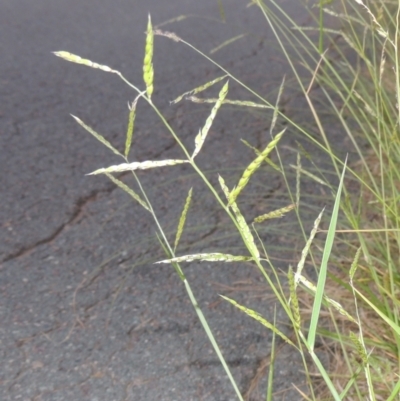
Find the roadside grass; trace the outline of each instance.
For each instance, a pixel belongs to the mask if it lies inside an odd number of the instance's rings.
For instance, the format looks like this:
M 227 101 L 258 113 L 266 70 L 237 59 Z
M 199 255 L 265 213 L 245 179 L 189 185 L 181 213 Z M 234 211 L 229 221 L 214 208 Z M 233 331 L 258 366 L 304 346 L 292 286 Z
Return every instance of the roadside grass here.
M 201 323 L 240 401 L 244 399 L 197 301 L 184 272 L 184 265 L 193 261 L 253 263 L 258 269 L 292 324 L 293 334 L 289 339 L 273 322 L 269 322 L 257 312 L 223 295 L 223 299 L 273 332 L 275 352 L 275 337 L 279 337 L 301 355 L 308 380 L 308 393 L 298 390 L 305 399 L 364 400 L 400 400 L 400 329 L 399 322 L 400 274 L 399 263 L 400 235 L 398 206 L 400 198 L 399 92 L 400 72 L 397 49 L 400 8 L 384 2 L 349 0 L 330 2 L 321 5 L 313 29 L 300 28 L 279 6 L 279 2 L 254 0 L 255 4 L 264 15 L 291 67 L 300 92 L 308 104 L 320 141 L 306 128 L 283 113 L 279 106 L 286 82 L 281 83 L 276 98 L 271 101 L 263 98 L 206 55 L 173 33 L 153 28 L 149 15 L 143 66 L 144 91 L 132 84 L 118 71 L 64 51 L 54 52 L 60 58 L 117 75 L 137 93 L 129 105 L 125 148 L 122 152 L 77 117 L 73 116 L 78 123 L 105 146 L 122 159 L 122 163 L 96 170 L 91 175 L 103 174 L 131 196 L 136 203 L 152 216 L 157 230 L 157 236 L 166 257 L 157 263 L 171 264 L 182 282 Z M 136 171 L 155 168 L 178 168 L 182 164 L 188 164 L 204 183 L 233 224 L 247 252 L 240 254 L 224 252 L 182 254 L 179 246 L 191 206 L 193 194 L 192 189 L 182 201 L 182 213 L 172 242 L 169 228 L 163 228 Z M 220 87 L 217 98 L 200 98 L 202 103 L 210 103 L 210 114 L 193 142 L 193 150 L 186 147 L 152 100 L 154 86 L 153 48 L 155 36 L 166 36 L 181 45 L 187 45 L 221 69 L 221 76 L 182 95 L 175 102 L 187 100 L 195 102 L 212 86 Z M 264 149 L 254 149 L 254 158 L 240 174 L 235 186 L 229 189 L 223 177 L 219 176 L 217 185 L 213 185 L 196 163 L 196 157 L 201 150 L 218 111 L 225 105 L 271 111 L 270 140 Z M 182 149 L 182 159 L 138 162 L 130 160 L 129 153 L 132 145 L 137 102 L 147 102 Z M 249 182 L 255 180 L 256 172 L 266 163 L 280 173 L 286 184 L 291 201 L 249 223 L 240 210 L 238 200 L 246 197 Z M 259 236 L 260 225 L 286 214 L 298 221 L 299 233 L 304 237 L 304 247 L 298 260 L 283 276 L 276 268 Z M 287 166 L 280 156 L 279 146 L 286 129 L 278 129 L 277 121 L 283 121 L 325 152 L 331 163 L 331 169 L 327 175 L 315 164 L 313 170 L 302 168 L 303 150 L 299 148 L 296 165 Z M 333 210 L 318 210 L 311 232 L 306 232 L 299 209 L 302 196 L 301 179 L 311 180 L 327 188 L 327 192 L 332 194 Z M 335 155 L 335 145 L 329 142 L 323 122 L 326 113 L 334 117 L 352 146 L 350 163 Z M 246 89 L 253 100 L 238 101 L 229 97 L 229 88 L 233 85 L 239 85 Z M 265 398 L 273 400 L 274 366 L 272 357 Z M 325 28 L 324 15 L 329 14 L 338 20 L 343 27 L 337 30 Z M 135 182 L 135 190 L 117 178 L 120 172 L 131 172 Z M 330 356 L 330 366 L 325 366 L 316 350 L 322 346 Z M 323 214 L 329 214 L 329 227 L 324 236 L 320 224 Z M 306 273 L 307 264 L 313 267 L 317 278 L 314 282 Z M 289 184 L 289 175 L 294 173 L 295 189 Z M 279 162 L 273 162 L 271 156 L 274 152 Z M 318 96 L 313 94 L 318 87 Z

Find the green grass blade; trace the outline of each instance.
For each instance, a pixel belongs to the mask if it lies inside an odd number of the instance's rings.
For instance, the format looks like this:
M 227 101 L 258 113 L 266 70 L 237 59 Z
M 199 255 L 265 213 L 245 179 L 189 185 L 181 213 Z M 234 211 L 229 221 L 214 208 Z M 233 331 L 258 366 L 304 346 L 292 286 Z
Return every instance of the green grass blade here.
M 315 340 L 322 301 L 323 300 L 325 284 L 327 275 L 328 262 L 331 252 L 334 240 L 340 204 L 340 200 L 345 172 L 346 170 L 347 158 L 346 158 L 338 189 L 335 200 L 335 202 L 326 240 L 321 264 L 319 274 L 316 292 L 313 306 L 311 320 L 307 339 L 309 348 L 313 353 Z
M 274 331 L 272 333 L 271 351 L 270 354 L 270 362 L 268 376 L 267 388 L 266 397 L 266 401 L 272 401 L 273 382 L 274 378 L 275 363 L 276 339 L 276 335 Z M 276 326 L 276 308 L 274 308 L 274 326 Z
M 330 378 L 324 367 L 319 359 L 315 353 L 311 349 L 310 353 L 313 360 L 324 380 L 326 384 L 329 389 L 331 394 L 335 401 L 342 401 L 342 400 Z
M 393 330 L 396 334 L 400 336 L 400 328 L 395 322 L 390 319 L 367 298 L 360 292 L 356 289 L 354 287 L 355 292 L 376 312 Z
M 108 148 L 114 153 L 119 156 L 123 157 L 123 155 L 116 149 L 112 146 L 110 142 L 106 140 L 103 136 L 99 134 L 95 131 L 89 126 L 87 125 L 77 117 L 71 114 L 72 117 L 86 130 L 91 134 L 100 142 L 106 146 Z
M 396 385 L 393 390 L 391 394 L 387 400 L 388 401 L 392 401 L 396 398 L 394 397 L 398 397 L 400 393 L 400 379 L 396 384 Z
M 191 202 L 192 196 L 192 192 L 193 188 L 190 188 L 181 216 L 179 221 L 175 240 L 174 247 L 174 253 L 176 249 L 183 231 L 184 226 L 186 219 L 187 213 Z

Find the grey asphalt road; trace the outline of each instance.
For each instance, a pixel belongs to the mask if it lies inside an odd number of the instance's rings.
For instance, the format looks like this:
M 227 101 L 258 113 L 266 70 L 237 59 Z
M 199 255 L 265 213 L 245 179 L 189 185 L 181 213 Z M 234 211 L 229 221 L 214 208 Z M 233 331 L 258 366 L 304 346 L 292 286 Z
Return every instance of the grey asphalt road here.
M 248 35 L 212 54 L 217 61 L 274 102 L 277 89 L 288 69 L 258 8 L 247 8 L 244 0 L 223 1 L 226 23 L 222 22 L 217 0 L 130 0 L 2 0 L 0 6 L 0 167 L 1 208 L 0 213 L 0 400 L 45 401 L 233 400 L 237 398 L 207 339 L 179 279 L 170 265 L 153 265 L 164 256 L 156 240 L 154 223 L 149 215 L 104 177 L 86 177 L 86 173 L 118 162 L 117 158 L 74 122 L 69 113 L 74 114 L 106 136 L 119 150 L 123 148 L 128 111 L 126 104 L 136 96 L 117 76 L 63 61 L 50 52 L 63 49 L 122 71 L 132 82 L 142 87 L 142 64 L 148 11 L 155 26 L 184 14 L 188 17 L 163 26 L 207 53 L 225 41 L 243 33 Z M 275 302 L 259 274 L 251 265 L 203 263 L 186 266 L 186 273 L 243 394 L 251 400 L 263 400 L 270 353 L 271 333 L 220 299 L 220 292 L 254 308 L 273 321 Z M 187 166 L 178 166 L 139 174 L 163 226 L 172 239 L 188 189 L 194 187 L 193 203 L 179 253 L 219 251 L 241 254 L 240 242 L 202 183 Z M 184 103 L 170 106 L 169 101 L 188 90 L 221 75 L 218 68 L 183 45 L 159 36 L 155 41 L 155 102 L 189 148 L 212 106 Z M 210 180 L 214 183 L 219 172 L 232 187 L 242 168 L 254 158 L 253 152 L 240 143 L 240 137 L 260 148 L 267 143 L 270 114 L 223 106 L 198 159 Z M 143 103 L 138 106 L 132 160 L 158 160 L 183 156 L 180 150 L 152 110 Z M 253 191 L 241 201 L 249 219 L 289 202 L 282 179 L 269 170 L 251 187 Z M 273 399 L 300 400 L 293 384 L 305 389 L 298 355 L 279 342 Z M 301 245 L 290 234 L 290 218 L 260 233 L 283 270 Z M 301 22 L 309 18 L 297 0 L 280 2 Z M 294 161 L 293 139 L 289 133 L 282 151 L 289 163 Z M 230 97 L 249 98 L 231 82 Z M 276 316 L 283 330 L 290 334 L 279 308 Z

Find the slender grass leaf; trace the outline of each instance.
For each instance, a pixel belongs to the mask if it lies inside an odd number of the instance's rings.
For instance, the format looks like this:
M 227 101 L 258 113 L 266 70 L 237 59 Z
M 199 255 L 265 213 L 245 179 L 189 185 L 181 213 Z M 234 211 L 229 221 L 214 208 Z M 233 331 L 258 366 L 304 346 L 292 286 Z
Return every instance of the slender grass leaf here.
M 200 261 L 219 262 L 219 261 L 226 262 L 240 262 L 245 261 L 245 262 L 253 260 L 253 257 L 240 256 L 236 256 L 228 254 L 218 253 L 202 253 L 200 254 L 186 255 L 156 262 L 157 264 L 162 263 L 171 263 L 190 262 L 198 260 Z
M 312 312 L 310 325 L 308 335 L 308 345 L 312 351 L 314 348 L 318 322 L 323 298 L 328 266 L 328 262 L 331 252 L 334 240 L 340 204 L 340 198 L 346 169 L 347 157 L 346 158 L 336 197 L 328 231 L 322 258 L 315 297 Z
M 219 93 L 219 96 L 211 112 L 209 117 L 208 117 L 204 126 L 196 137 L 195 140 L 195 149 L 193 154 L 192 159 L 198 154 L 202 147 L 213 121 L 227 94 L 229 81 L 227 81 Z
M 283 217 L 285 214 L 292 210 L 296 207 L 296 204 L 291 204 L 291 205 L 281 208 L 266 214 L 260 216 L 254 219 L 254 223 L 260 223 L 268 219 L 279 218 Z
M 250 178 L 257 170 L 261 164 L 264 160 L 269 154 L 277 145 L 282 136 L 285 131 L 285 129 L 275 136 L 275 137 L 267 146 L 248 167 L 244 171 L 242 176 L 239 181 L 238 185 L 231 191 L 229 199 L 229 206 L 236 201 L 236 199 L 240 193 L 244 188 L 247 184 Z
M 147 161 L 141 162 L 125 163 L 118 165 L 114 165 L 106 168 L 102 168 L 86 175 L 95 175 L 99 174 L 116 172 L 129 171 L 141 169 L 141 170 L 159 167 L 175 165 L 190 162 L 187 160 L 165 160 L 161 161 Z
M 222 364 L 227 375 L 230 380 L 231 384 L 235 391 L 239 401 L 244 401 L 244 400 L 228 366 L 217 343 L 209 325 L 196 300 L 187 280 L 184 281 L 188 293 L 195 310 L 212 345 L 221 363 Z
M 106 140 L 103 136 L 99 134 L 90 127 L 87 125 L 77 117 L 71 114 L 72 117 L 85 129 L 91 134 L 100 142 L 115 153 L 115 154 L 123 157 L 123 155 L 116 149 L 112 146 L 110 142 Z
M 126 192 L 134 199 L 143 207 L 147 210 L 150 211 L 150 209 L 146 203 L 146 202 L 142 200 L 138 194 L 137 194 L 129 187 L 124 183 L 108 173 L 105 173 L 105 175 L 119 187 Z
M 270 362 L 269 366 L 268 379 L 266 395 L 266 401 L 272 401 L 273 390 L 274 376 L 275 367 L 276 349 L 276 335 L 274 331 L 272 333 L 271 349 L 270 354 Z M 276 327 L 276 308 L 274 308 L 274 327 Z
M 129 110 L 130 110 L 129 114 L 127 132 L 126 136 L 125 151 L 125 157 L 128 157 L 131 147 L 133 134 L 135 117 L 136 115 L 136 107 L 138 99 L 138 96 L 130 106 L 129 104 Z
M 183 231 L 184 226 L 186 219 L 187 214 L 190 204 L 192 197 L 192 189 L 194 188 L 191 188 L 186 199 L 185 205 L 181 215 L 180 218 L 178 226 L 174 245 L 174 252 L 176 249 Z
M 295 347 L 296 347 L 294 343 L 278 329 L 272 324 L 265 319 L 262 315 L 255 311 L 251 309 L 245 307 L 241 305 L 234 300 L 222 295 L 220 295 L 221 297 L 245 313 L 249 316 L 256 320 L 266 327 L 271 330 L 289 344 Z
M 367 298 L 360 292 L 355 288 L 354 287 L 355 292 L 376 312 L 396 333 L 396 334 L 400 336 L 400 326 L 398 325 L 388 317 L 378 308 Z
M 313 350 L 310 350 L 310 354 L 316 366 L 324 380 L 329 390 L 331 395 L 335 401 L 342 401 L 342 400 L 335 387 L 330 378 L 328 373 L 321 362 L 318 357 Z
M 119 75 L 120 75 L 120 72 L 109 67 L 108 66 L 99 64 L 91 61 L 87 59 L 84 59 L 77 55 L 64 51 L 53 52 L 55 55 L 68 61 L 88 66 L 89 67 L 99 69 L 108 72 L 115 73 Z
M 391 394 L 387 400 L 388 401 L 393 401 L 397 395 L 398 396 L 400 393 L 400 379 L 396 384 L 396 385 L 393 390 Z
M 224 76 L 219 77 L 200 86 L 195 88 L 190 91 L 186 92 L 179 96 L 177 98 L 170 102 L 171 104 L 175 104 L 182 100 L 185 97 L 199 93 L 214 85 L 222 80 L 228 76 L 226 75 L 222 75 Z M 214 104 L 217 100 L 216 98 L 215 100 Z
M 154 75 L 153 60 L 154 38 L 154 34 L 152 26 L 150 14 L 148 17 L 148 22 L 146 35 L 145 54 L 143 66 L 143 75 L 144 81 L 146 85 L 146 90 L 148 98 L 150 99 L 154 89 L 153 85 Z

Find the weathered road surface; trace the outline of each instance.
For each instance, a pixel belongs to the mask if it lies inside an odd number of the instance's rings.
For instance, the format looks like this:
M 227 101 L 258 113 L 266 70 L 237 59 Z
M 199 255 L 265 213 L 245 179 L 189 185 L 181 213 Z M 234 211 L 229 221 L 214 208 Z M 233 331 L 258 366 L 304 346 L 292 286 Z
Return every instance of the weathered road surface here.
M 136 96 L 117 76 L 66 62 L 52 55 L 51 51 L 66 50 L 122 71 L 132 82 L 142 87 L 142 64 L 148 11 L 155 26 L 185 13 L 189 18 L 163 26 L 207 53 L 233 36 L 246 33 L 245 37 L 215 53 L 212 57 L 273 102 L 287 67 L 262 16 L 256 7 L 246 8 L 246 1 L 223 1 L 227 23 L 221 23 L 217 0 L 169 0 L 96 0 L 3 0 L 0 5 L 0 168 L 0 262 L 0 400 L 47 401 L 233 400 L 237 398 L 201 327 L 181 283 L 171 266 L 152 264 L 165 257 L 156 242 L 152 217 L 104 177 L 88 177 L 84 174 L 120 161 L 73 121 L 69 113 L 79 116 L 122 150 L 128 112 L 126 104 Z M 272 320 L 275 302 L 256 270 L 249 265 L 203 263 L 188 265 L 185 271 L 243 394 L 250 394 L 253 400 L 263 399 L 266 369 L 269 359 L 271 333 L 218 298 L 219 292 L 253 307 Z M 230 235 L 228 221 L 191 168 L 179 166 L 140 173 L 139 175 L 171 240 L 189 187 L 194 186 L 194 201 L 188 219 L 187 231 L 178 254 L 206 251 L 242 252 L 237 237 Z M 185 91 L 221 75 L 218 68 L 183 45 L 161 37 L 155 37 L 155 101 L 191 150 L 194 138 L 209 113 L 211 105 L 180 104 L 171 106 L 168 102 Z M 242 137 L 261 149 L 269 140 L 270 113 L 241 111 L 224 105 L 210 133 L 198 162 L 215 184 L 218 172 L 224 176 L 231 188 L 254 153 L 239 142 Z M 132 160 L 157 160 L 182 156 L 182 152 L 151 110 L 142 102 L 138 107 Z M 289 202 L 283 182 L 268 166 L 255 187 L 257 193 L 240 199 L 250 219 Z M 274 399 L 299 400 L 291 384 L 304 385 L 296 354 L 279 342 Z M 278 227 L 261 232 L 279 267 L 287 268 L 285 247 L 295 248 L 283 218 Z M 297 0 L 281 1 L 300 22 L 308 19 Z M 230 98 L 245 96 L 232 81 Z M 283 146 L 282 155 L 291 163 L 295 154 Z M 277 311 L 283 331 L 285 321 Z M 293 143 L 289 132 L 285 144 Z

